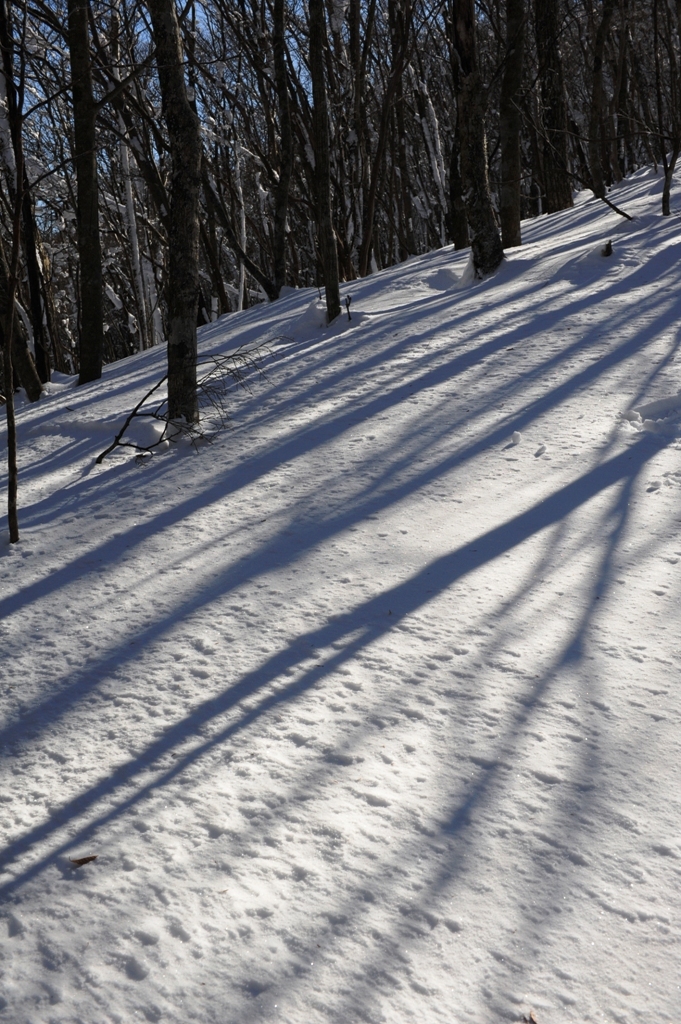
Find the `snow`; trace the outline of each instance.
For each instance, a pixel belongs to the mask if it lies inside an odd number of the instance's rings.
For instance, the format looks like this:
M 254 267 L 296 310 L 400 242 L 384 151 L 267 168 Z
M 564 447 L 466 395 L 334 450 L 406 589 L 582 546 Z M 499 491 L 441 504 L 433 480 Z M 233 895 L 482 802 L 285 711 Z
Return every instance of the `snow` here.
M 448 248 L 342 287 L 352 312 L 325 328 L 317 290 L 301 290 L 206 326 L 200 338 L 203 354 L 265 344 L 265 378 L 228 397 L 233 426 L 210 445 L 176 446 L 141 460 L 127 448 L 94 465 L 135 404 L 164 373 L 164 353 L 156 348 L 106 368 L 102 382 L 81 388 L 60 377 L 35 407 L 19 403 L 21 544 L 0 546 L 1 740 L 0 1021 L 16 1024 L 320 1022 L 504 1022 L 535 1014 L 538 1022 L 679 1020 L 681 915 L 679 561 L 681 553 L 680 275 L 679 214 L 658 215 L 662 179 L 646 170 L 616 188 L 613 199 L 637 219 L 629 224 L 583 194 L 573 210 L 524 224 L 524 242 L 489 281 L 466 277 L 467 255 Z M 154 422 L 141 420 L 133 428 L 153 439 Z

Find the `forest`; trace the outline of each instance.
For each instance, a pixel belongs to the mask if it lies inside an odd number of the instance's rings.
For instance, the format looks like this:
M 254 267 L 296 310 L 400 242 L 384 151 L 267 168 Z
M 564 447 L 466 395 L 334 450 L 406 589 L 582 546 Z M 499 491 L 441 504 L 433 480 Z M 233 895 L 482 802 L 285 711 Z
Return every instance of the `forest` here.
M 0 415 L 0 1024 L 611 1024 L 678 1024 L 681 978 L 681 642 L 681 0 L 101 0 L 0 0 L 0 321 L 4 407 Z
M 4 338 L 4 397 L 18 384 L 35 401 L 53 369 L 85 383 L 99 378 L 103 364 L 169 341 L 169 416 L 192 421 L 198 417 L 195 390 L 196 328 L 226 314 L 279 296 L 283 288 L 316 285 L 325 290 L 329 321 L 340 313 L 339 285 L 448 244 L 472 248 L 473 271 L 482 277 L 499 266 L 504 249 L 522 244 L 520 220 L 569 208 L 576 190 L 589 189 L 609 206 L 608 188 L 645 163 L 661 167 L 666 174 L 661 213 L 669 214 L 671 177 L 681 144 L 681 1 L 663 0 L 408 0 L 190 0 L 179 6 L 171 0 L 3 0 L 0 4 L 0 316 Z

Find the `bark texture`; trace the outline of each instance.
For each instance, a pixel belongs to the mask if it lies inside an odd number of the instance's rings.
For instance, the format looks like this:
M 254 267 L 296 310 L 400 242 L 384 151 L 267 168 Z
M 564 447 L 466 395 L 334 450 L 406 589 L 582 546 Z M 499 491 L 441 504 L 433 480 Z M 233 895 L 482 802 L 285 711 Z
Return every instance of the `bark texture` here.
M 493 272 L 503 260 L 503 249 L 492 204 L 489 181 L 485 126 L 486 96 L 478 66 L 474 0 L 455 0 L 453 23 L 455 49 L 458 56 L 460 89 L 458 97 L 458 122 L 461 151 L 461 173 L 465 206 L 471 237 L 472 256 L 476 274 L 481 277 Z
M 596 34 L 594 45 L 594 55 L 592 73 L 592 88 L 589 125 L 589 162 L 594 195 L 602 200 L 605 196 L 605 186 L 602 157 L 603 149 L 603 124 L 605 117 L 605 98 L 603 78 L 603 63 L 605 47 L 615 7 L 615 0 L 604 0 L 601 17 Z
M 323 0 L 309 0 L 309 27 L 310 69 L 313 97 L 313 145 L 315 161 L 315 193 L 317 213 L 317 232 L 326 293 L 327 319 L 329 323 L 341 313 L 339 286 L 338 257 L 332 221 L 329 137 L 329 123 L 324 64 L 324 52 L 326 37 L 326 27 Z
M 664 183 L 662 197 L 662 216 L 669 216 L 671 211 L 670 200 L 672 179 L 681 146 L 681 127 L 679 123 L 678 99 L 672 112 L 671 139 L 665 131 L 661 82 L 659 24 L 659 0 L 653 0 L 653 33 L 655 56 L 655 73 L 660 156 L 664 173 Z M 671 70 L 677 98 L 681 88 L 681 81 L 677 79 L 676 62 L 674 62 Z M 677 25 L 681 28 L 681 21 L 678 20 L 681 16 L 681 3 L 677 2 Z M 671 140 L 671 154 L 668 157 L 668 147 Z
M 22 202 L 22 212 L 24 235 L 24 247 L 26 258 L 26 267 L 29 289 L 34 342 L 36 371 L 41 382 L 46 384 L 50 379 L 49 343 L 46 328 L 42 297 L 44 285 L 39 264 L 37 248 L 37 234 L 32 199 L 28 186 L 28 180 L 24 171 L 24 186 Z
M 367 0 L 365 28 L 362 24 L 362 13 L 365 6 L 364 0 L 350 0 L 348 15 L 349 39 L 349 52 L 351 68 L 352 92 L 351 132 L 348 145 L 348 158 L 352 230 L 348 232 L 348 271 L 345 276 L 350 279 L 356 277 L 353 261 L 354 252 L 360 254 L 366 226 L 365 209 L 369 188 L 369 171 L 370 163 L 367 145 L 366 89 L 367 81 L 367 65 L 372 43 L 375 23 L 376 0 Z M 357 271 L 361 272 L 358 258 Z
M 500 195 L 500 217 L 503 247 L 519 246 L 521 242 L 520 206 L 521 192 L 521 158 L 520 135 L 522 119 L 518 103 L 518 96 L 522 81 L 524 50 L 525 0 L 506 0 L 506 60 L 501 90 L 500 101 L 501 186 Z
M 99 221 L 99 202 L 96 157 L 96 139 L 95 130 L 97 110 L 93 93 L 88 22 L 88 0 L 68 0 L 68 35 L 72 80 L 76 176 L 77 180 L 77 239 L 80 279 L 80 317 L 79 332 L 80 364 L 79 383 L 83 384 L 101 378 L 104 342 L 102 263 Z
M 189 100 L 185 81 L 182 45 L 174 0 L 146 0 L 151 17 L 164 118 L 167 126 L 171 153 L 171 173 L 168 234 L 168 288 L 169 328 L 168 351 L 168 409 L 170 418 L 195 423 L 199 418 L 196 382 L 197 337 L 196 333 L 199 290 L 199 196 L 201 177 L 201 144 L 198 118 Z
M 42 385 L 28 346 L 25 328 L 17 313 L 15 302 L 23 201 L 25 197 L 23 186 L 26 179 L 23 157 L 21 108 L 23 101 L 19 96 L 14 77 L 13 58 L 13 45 L 8 8 L 5 0 L 0 0 L 0 48 L 2 52 L 1 86 L 0 91 L 4 102 L 9 130 L 3 160 L 8 173 L 10 198 L 14 213 L 11 258 L 8 262 L 3 244 L 0 238 L 0 328 L 4 353 L 4 388 L 6 393 L 8 424 L 8 446 L 10 465 L 10 492 L 12 488 L 11 433 L 14 429 L 13 387 L 15 375 L 30 401 L 37 401 L 42 391 Z M 29 258 L 29 281 L 31 267 Z
M 395 190 L 397 194 L 397 202 L 400 210 L 398 223 L 402 226 L 399 236 L 399 258 L 404 261 L 412 254 L 416 252 L 413 236 L 412 221 L 412 209 L 407 147 L 407 135 L 405 121 L 405 100 L 403 84 L 403 74 L 398 74 L 396 81 L 393 112 L 394 118 L 394 133 L 396 144 L 395 164 L 399 175 L 399 189 Z M 403 56 L 409 41 L 405 34 L 409 27 L 404 18 L 404 12 L 396 2 L 389 2 L 388 13 L 393 67 L 403 63 Z M 419 100 L 421 93 L 416 89 Z
M 5 404 L 7 439 L 7 464 L 8 472 L 7 511 L 10 543 L 17 543 L 19 539 L 18 514 L 17 507 L 18 483 L 16 419 L 14 402 L 13 383 L 12 346 L 7 343 L 6 331 L 3 331 L 3 384 Z
M 542 173 L 545 198 L 545 212 L 556 212 L 573 206 L 571 185 L 568 171 L 567 138 L 567 117 L 561 55 L 559 45 L 560 24 L 557 0 L 535 0 L 535 28 L 539 78 L 542 104 L 543 145 L 542 150 Z
M 286 257 L 288 202 L 293 163 L 293 137 L 290 104 L 288 75 L 286 65 L 285 38 L 285 7 L 284 0 L 274 0 L 273 11 L 273 27 L 272 40 L 276 89 L 279 109 L 280 138 L 279 147 L 280 153 L 279 176 L 274 199 L 273 252 L 273 273 L 277 296 L 286 282 Z
M 9 291 L 12 290 L 11 363 L 16 378 L 25 391 L 29 401 L 38 401 L 43 389 L 29 345 L 29 341 L 22 317 L 18 315 L 13 297 L 15 290 L 10 281 L 10 273 L 4 249 L 0 241 L 0 331 L 2 331 L 2 343 L 5 348 L 9 321 Z
M 449 209 L 448 214 L 450 234 L 457 250 L 468 247 L 470 243 L 467 217 L 463 194 L 463 184 L 461 176 L 460 113 L 461 74 L 460 59 L 456 47 L 454 27 L 454 16 L 457 10 L 454 6 L 450 23 L 451 31 L 449 41 L 454 91 L 457 98 L 457 106 L 450 157 L 449 178 Z
M 369 273 L 371 256 L 373 245 L 374 223 L 378 192 L 383 162 L 389 136 L 389 131 L 395 99 L 404 70 L 413 14 L 412 0 L 404 0 L 403 5 L 396 0 L 389 0 L 389 21 L 391 25 L 392 55 L 392 66 L 383 97 L 378 135 L 372 166 L 367 198 L 364 207 L 363 236 L 359 259 L 359 276 L 365 276 Z
M 449 229 L 451 237 L 457 250 L 465 248 L 470 244 L 466 210 L 463 195 L 463 187 L 460 168 L 460 150 L 458 120 L 458 114 L 455 128 L 450 159 L 449 186 Z

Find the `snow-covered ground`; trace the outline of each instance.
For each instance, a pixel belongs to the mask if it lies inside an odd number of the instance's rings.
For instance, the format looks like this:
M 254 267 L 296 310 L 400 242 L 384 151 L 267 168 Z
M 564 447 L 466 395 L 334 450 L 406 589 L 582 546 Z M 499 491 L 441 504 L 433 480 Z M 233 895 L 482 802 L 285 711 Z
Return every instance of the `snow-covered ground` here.
M 229 397 L 233 428 L 199 450 L 176 446 L 141 461 L 125 448 L 94 464 L 132 407 L 164 371 L 164 352 L 155 350 L 107 368 L 100 383 L 79 389 L 62 380 L 38 405 L 19 409 L 21 544 L 0 543 L 1 733 L 0 1022 L 46 1024 L 163 1021 L 169 1024 L 503 1022 L 534 1014 L 539 1024 L 681 1020 L 681 661 L 679 560 L 681 556 L 681 218 L 659 215 L 660 178 L 645 170 L 615 190 L 616 201 L 636 218 L 628 223 L 583 194 L 572 211 L 524 224 L 524 243 L 485 284 L 462 283 L 467 256 L 447 248 L 347 286 L 353 320 L 322 328 L 314 290 L 224 318 L 201 333 L 202 353 L 268 342 L 267 379 Z M 78 868 L 70 858 L 98 857 Z

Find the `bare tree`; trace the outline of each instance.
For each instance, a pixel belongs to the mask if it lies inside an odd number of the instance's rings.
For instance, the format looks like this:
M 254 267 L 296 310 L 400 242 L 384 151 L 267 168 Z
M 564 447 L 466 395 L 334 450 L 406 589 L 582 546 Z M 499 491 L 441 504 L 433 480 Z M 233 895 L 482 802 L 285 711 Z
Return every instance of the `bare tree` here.
M 279 143 L 280 155 L 278 179 L 275 196 L 275 202 L 273 232 L 273 271 L 274 281 L 278 294 L 286 282 L 286 243 L 290 185 L 293 165 L 293 136 L 291 118 L 288 76 L 286 62 L 285 27 L 285 0 L 274 0 L 273 11 L 273 50 L 275 78 L 279 110 L 280 138 Z
M 0 236 L 0 326 L 5 346 L 5 369 L 12 367 L 11 386 L 5 381 L 6 400 L 11 401 L 15 374 L 29 399 L 37 402 L 42 392 L 42 385 L 27 343 L 26 330 L 17 312 L 15 299 L 19 281 L 19 250 L 15 251 L 21 240 L 21 212 L 24 207 L 24 184 L 26 179 L 23 152 L 23 109 L 25 90 L 25 67 L 23 47 L 19 46 L 20 66 L 17 82 L 15 75 L 13 55 L 15 44 L 9 10 L 5 0 L 0 0 L 0 47 L 2 51 L 2 66 L 0 80 L 5 96 L 8 136 L 2 157 L 8 171 L 11 251 L 9 260 Z M 21 30 L 22 41 L 25 36 L 26 11 L 24 8 Z
M 659 140 L 659 151 L 664 173 L 664 181 L 662 199 L 662 216 L 670 216 L 670 198 L 672 178 L 681 148 L 681 79 L 679 75 L 675 42 L 672 37 L 671 17 L 665 4 L 666 13 L 664 39 L 666 45 L 669 85 L 668 119 L 671 131 L 665 130 L 664 104 L 662 81 L 662 61 L 660 51 L 659 0 L 653 0 L 653 35 L 657 116 L 657 128 Z M 681 0 L 677 0 L 676 6 L 677 24 L 677 31 L 681 30 Z
M 165 123 L 167 127 L 172 161 L 168 237 L 168 263 L 167 300 L 169 312 L 168 367 L 168 417 L 193 423 L 198 421 L 199 413 L 196 389 L 197 319 L 199 288 L 199 197 L 201 178 L 201 141 L 198 117 L 189 100 L 185 79 L 182 43 L 174 0 L 146 0 L 151 16 Z
M 615 8 L 615 0 L 603 0 L 601 15 L 595 37 L 592 73 L 591 104 L 589 122 L 589 161 L 594 194 L 602 200 L 605 196 L 605 186 L 602 156 L 604 149 L 604 125 L 606 104 L 603 77 L 603 66 L 605 49 Z
M 567 117 L 561 53 L 559 44 L 560 22 L 557 0 L 535 0 L 535 27 L 538 73 L 542 105 L 542 175 L 545 198 L 545 212 L 551 213 L 573 206 L 572 189 L 568 170 Z
M 99 218 L 99 190 L 98 185 L 96 129 L 97 107 L 94 96 L 91 65 L 88 20 L 89 0 L 68 0 L 68 36 L 72 78 L 73 104 L 73 122 L 77 187 L 77 235 L 79 262 L 80 320 L 79 328 L 80 348 L 80 364 L 79 383 L 84 384 L 100 378 L 102 370 L 104 338 L 102 263 Z
M 14 399 L 13 358 L 14 352 L 14 335 L 16 319 L 15 297 L 18 280 L 23 182 L 24 176 L 21 114 L 22 116 L 25 85 L 23 56 L 21 62 L 18 86 L 15 82 L 11 58 L 13 50 L 12 30 L 5 0 L 0 0 L 0 43 L 3 49 L 3 76 L 8 102 L 10 127 L 16 177 L 12 225 L 12 247 L 9 267 L 5 266 L 4 250 L 2 254 L 3 281 L 0 290 L 0 318 L 3 336 L 3 380 L 5 395 L 7 430 L 8 485 L 7 498 L 9 535 L 10 543 L 19 542 L 18 509 L 17 505 L 18 493 L 17 438 Z M 24 6 L 22 22 L 22 42 L 26 33 L 26 7 Z
M 474 0 L 454 0 L 453 27 L 455 48 L 460 68 L 460 90 L 458 100 L 458 121 L 461 150 L 461 171 L 464 199 L 470 232 L 473 262 L 477 276 L 483 276 L 494 271 L 503 260 L 503 250 L 491 199 L 488 170 L 486 135 L 485 131 L 486 93 L 479 71 L 476 35 L 476 18 Z
M 322 8 L 280 0 L 200 0 L 176 9 L 188 89 L 171 132 L 168 61 L 156 68 L 147 12 L 160 1 L 114 0 L 105 10 L 87 0 L 31 0 L 26 13 L 26 46 L 14 39 L 15 60 L 21 48 L 26 77 L 26 167 L 12 360 L 16 379 L 34 348 L 43 380 L 50 367 L 89 377 L 85 345 L 102 336 L 86 322 L 103 323 L 103 351 L 94 368 L 167 338 L 184 339 L 168 355 L 178 370 L 188 364 L 190 393 L 195 311 L 200 322 L 279 294 L 284 282 L 307 287 L 324 277 L 342 282 L 453 240 L 458 249 L 471 243 L 478 273 L 495 264 L 504 245 L 520 242 L 520 218 L 569 206 L 573 184 L 595 185 L 599 193 L 644 162 L 657 162 L 664 170 L 663 209 L 667 211 L 680 122 L 679 0 L 568 0 L 480 0 L 434 4 L 402 0 L 323 0 Z M 0 101 L 0 234 L 9 275 L 16 177 L 6 104 Z M 97 229 L 102 256 L 98 283 L 87 282 L 98 261 L 83 256 L 86 234 L 95 253 Z M 196 200 L 196 159 L 188 155 L 198 135 L 201 131 L 201 186 Z M 535 30 L 523 34 L 523 7 Z M 177 247 L 183 219 L 190 232 Z M 79 366 L 78 338 L 85 358 Z
M 336 242 L 331 213 L 331 195 L 329 122 L 324 64 L 326 29 L 323 0 L 309 0 L 309 58 L 313 97 L 313 123 L 314 173 L 317 220 L 317 233 L 325 284 L 327 316 L 329 324 L 341 313 L 339 288 L 338 261 Z
M 521 139 L 522 116 L 519 104 L 519 93 L 522 82 L 523 70 L 525 20 L 525 0 L 506 0 L 506 13 L 505 66 L 499 104 L 501 160 L 500 215 L 503 244 L 505 248 L 521 245 L 521 178 L 522 174 Z
M 413 11 L 411 0 L 389 0 L 389 20 L 391 24 L 391 41 L 392 63 L 382 99 L 376 147 L 372 163 L 368 194 L 364 209 L 363 236 L 359 260 L 359 271 L 362 276 L 366 275 L 369 271 L 374 232 L 374 220 L 378 189 L 381 178 L 383 160 L 387 144 L 392 112 L 392 107 L 403 76 L 409 46 Z

